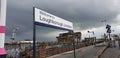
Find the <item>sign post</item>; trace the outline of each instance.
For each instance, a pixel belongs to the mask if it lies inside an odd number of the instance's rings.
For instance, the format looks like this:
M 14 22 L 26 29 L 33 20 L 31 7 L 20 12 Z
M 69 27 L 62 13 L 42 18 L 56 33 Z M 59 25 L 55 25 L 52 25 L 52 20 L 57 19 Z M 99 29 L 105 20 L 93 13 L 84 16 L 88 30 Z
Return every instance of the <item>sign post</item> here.
M 33 57 L 36 58 L 36 30 L 35 19 L 35 15 L 33 15 Z M 34 13 L 35 9 L 33 6 L 33 14 L 35 14 L 35 11 Z
M 74 58 L 76 58 L 76 57 L 75 48 L 76 50 L 75 43 L 75 39 L 74 41 L 75 37 L 74 31 L 70 31 L 72 32 L 73 40 L 73 48 L 74 54 Z
M 6 52 L 4 46 L 5 37 L 5 33 L 6 21 L 6 10 L 7 0 L 0 0 L 0 58 L 6 58 Z
M 69 21 L 63 19 L 51 14 L 41 10 L 37 8 L 33 7 L 33 57 L 36 58 L 36 44 L 35 46 L 36 42 L 35 44 L 36 40 L 36 26 L 34 25 L 37 25 L 47 27 L 58 29 L 63 30 L 69 31 L 73 31 L 73 23 Z M 75 45 L 74 42 L 73 44 Z
M 108 46 L 111 47 L 110 42 L 111 44 L 111 39 L 110 35 L 111 31 L 111 26 L 107 24 L 106 27 L 109 39 L 107 40 L 109 40 L 108 44 L 109 42 Z

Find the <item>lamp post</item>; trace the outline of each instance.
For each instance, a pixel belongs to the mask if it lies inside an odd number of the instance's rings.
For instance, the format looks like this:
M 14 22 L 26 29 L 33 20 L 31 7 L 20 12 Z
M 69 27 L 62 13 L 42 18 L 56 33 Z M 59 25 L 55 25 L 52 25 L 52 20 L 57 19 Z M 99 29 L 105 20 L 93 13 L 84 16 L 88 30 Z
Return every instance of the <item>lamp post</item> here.
M 12 30 L 11 39 L 10 37 L 11 41 L 10 44 L 11 42 L 11 50 L 14 50 L 15 52 L 12 53 L 15 53 L 16 52 L 17 47 L 17 43 L 15 42 L 16 34 L 16 33 L 19 28 L 20 27 L 16 27 Z M 14 56 L 11 57 L 17 57 L 16 53 Z
M 16 33 L 19 28 L 20 27 L 17 27 L 12 30 L 11 40 L 12 40 L 11 42 L 12 44 L 16 41 L 14 41 L 16 37 Z
M 93 34 L 94 44 L 96 47 L 96 42 L 95 44 L 96 40 L 94 31 L 88 31 L 88 33 L 92 33 Z
M 107 22 L 106 24 L 107 20 L 103 20 L 101 21 L 106 27 L 107 24 Z M 104 46 L 107 40 L 106 37 L 104 37 L 105 41 L 104 42 Z M 105 33 L 104 33 L 105 35 L 107 34 Z M 106 28 L 105 27 L 105 29 L 106 29 Z

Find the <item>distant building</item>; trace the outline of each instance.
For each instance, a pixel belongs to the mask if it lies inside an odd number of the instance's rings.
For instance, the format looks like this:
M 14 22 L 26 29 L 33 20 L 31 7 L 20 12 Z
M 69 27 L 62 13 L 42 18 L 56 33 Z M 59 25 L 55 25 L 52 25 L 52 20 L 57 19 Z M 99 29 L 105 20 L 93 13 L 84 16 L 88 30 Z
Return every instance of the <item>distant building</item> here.
M 94 44 L 96 41 L 96 37 L 89 37 L 85 38 L 86 45 Z
M 58 34 L 60 35 L 56 37 L 58 41 L 58 43 L 66 43 L 71 44 L 73 42 L 73 38 L 78 44 L 80 42 L 81 38 L 81 32 L 75 32 L 74 34 L 68 33 L 64 33 Z M 72 35 L 76 36 L 74 37 L 74 39 Z
M 31 46 L 33 45 L 33 41 L 28 40 L 30 41 L 25 40 L 23 41 L 19 41 L 21 49 L 23 49 L 23 51 L 26 47 Z

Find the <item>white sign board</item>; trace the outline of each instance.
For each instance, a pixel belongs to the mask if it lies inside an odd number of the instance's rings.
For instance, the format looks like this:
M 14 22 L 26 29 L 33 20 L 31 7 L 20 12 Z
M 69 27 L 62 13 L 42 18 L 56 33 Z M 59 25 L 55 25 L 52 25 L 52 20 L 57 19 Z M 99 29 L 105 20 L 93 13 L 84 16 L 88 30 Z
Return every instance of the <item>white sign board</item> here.
M 40 24 L 38 23 L 43 24 L 50 26 L 52 26 L 53 28 L 57 28 L 55 27 L 62 29 L 69 30 L 73 30 L 73 23 L 58 17 L 46 12 L 41 10 L 37 8 L 34 9 L 35 15 L 35 23 L 36 23 Z

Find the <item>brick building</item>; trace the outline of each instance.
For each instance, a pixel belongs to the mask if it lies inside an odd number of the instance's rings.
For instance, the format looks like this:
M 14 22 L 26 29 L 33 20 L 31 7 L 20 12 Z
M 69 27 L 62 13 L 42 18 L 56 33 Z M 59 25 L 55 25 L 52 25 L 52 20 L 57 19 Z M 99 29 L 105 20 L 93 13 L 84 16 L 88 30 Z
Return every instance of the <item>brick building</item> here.
M 81 38 L 81 32 L 75 32 L 74 34 L 70 33 L 64 33 L 58 34 L 60 35 L 56 37 L 58 41 L 58 43 L 66 43 L 71 44 L 73 42 L 73 38 L 78 44 L 80 42 Z M 74 39 L 72 35 L 76 36 L 74 37 Z

